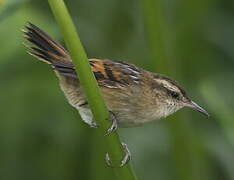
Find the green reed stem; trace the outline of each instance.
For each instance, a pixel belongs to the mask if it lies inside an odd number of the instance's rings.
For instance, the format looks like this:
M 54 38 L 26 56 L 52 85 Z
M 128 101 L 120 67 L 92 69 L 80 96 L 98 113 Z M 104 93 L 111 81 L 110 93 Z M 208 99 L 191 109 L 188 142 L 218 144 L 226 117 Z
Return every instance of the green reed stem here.
M 79 36 L 73 23 L 70 15 L 63 0 L 48 0 L 49 4 L 58 23 L 62 32 L 66 45 L 68 49 L 74 65 L 81 84 L 84 90 L 88 102 L 96 122 L 99 126 L 99 133 L 103 135 L 103 141 L 105 142 L 107 150 L 114 165 L 119 164 L 122 159 L 124 155 L 121 143 L 120 142 L 118 134 L 116 132 L 111 134 L 110 136 L 104 136 L 111 124 L 108 120 L 109 114 L 102 97 L 97 83 L 89 65 L 87 56 L 83 47 L 80 40 Z M 128 164 L 121 168 L 113 168 L 114 173 L 115 172 L 117 179 L 122 180 L 136 180 L 136 177 L 130 165 Z

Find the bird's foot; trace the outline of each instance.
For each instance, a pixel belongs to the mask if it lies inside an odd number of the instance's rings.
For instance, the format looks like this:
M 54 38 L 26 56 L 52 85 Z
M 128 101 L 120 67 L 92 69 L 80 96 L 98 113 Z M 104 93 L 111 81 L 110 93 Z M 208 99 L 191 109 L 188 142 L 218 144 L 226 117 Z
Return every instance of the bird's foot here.
M 121 143 L 123 148 L 123 150 L 125 154 L 124 158 L 121 160 L 121 164 L 118 166 L 114 166 L 112 165 L 110 157 L 108 153 L 106 153 L 105 160 L 108 167 L 114 168 L 118 168 L 122 167 L 127 164 L 130 160 L 131 158 L 131 154 L 127 146 L 127 144 L 123 143 Z
M 109 135 L 115 131 L 115 129 L 116 131 L 118 127 L 117 120 L 113 112 L 110 112 L 110 118 L 109 118 L 112 122 L 111 126 L 110 127 L 107 131 L 107 134 L 106 132 L 105 136 Z

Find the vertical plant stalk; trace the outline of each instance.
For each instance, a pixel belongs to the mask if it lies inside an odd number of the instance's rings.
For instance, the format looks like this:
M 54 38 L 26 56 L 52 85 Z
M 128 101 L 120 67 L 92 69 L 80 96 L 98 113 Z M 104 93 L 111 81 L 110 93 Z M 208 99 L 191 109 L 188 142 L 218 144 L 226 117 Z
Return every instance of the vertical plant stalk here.
M 165 32 L 164 27 L 165 26 L 162 12 L 162 9 L 158 0 L 142 0 L 143 10 L 143 15 L 145 27 L 146 35 L 148 41 L 151 57 L 151 62 L 153 63 L 149 63 L 152 68 L 152 65 L 157 67 L 158 71 L 165 72 L 168 70 L 167 61 L 168 57 L 167 56 L 165 45 L 165 40 L 164 36 Z
M 165 13 L 163 10 L 163 6 L 165 2 L 160 0 L 141 0 L 143 8 L 146 33 L 149 43 L 152 56 L 152 61 L 151 66 L 156 67 L 159 71 L 164 73 L 173 75 L 175 77 L 182 79 L 182 74 L 178 70 L 180 65 L 180 61 L 173 62 L 176 58 L 174 50 L 173 41 L 171 40 L 170 44 L 172 48 L 168 47 L 168 43 L 166 39 L 171 38 L 174 29 L 167 24 Z M 202 150 L 201 145 L 193 131 L 191 126 L 187 120 L 183 119 L 178 119 L 182 116 L 173 115 L 173 120 L 169 116 L 168 126 L 171 134 L 172 144 L 172 155 L 175 162 L 176 173 L 179 180 L 192 180 L 199 175 L 193 176 L 195 174 L 203 173 L 200 167 L 205 167 L 201 162 L 201 157 L 205 156 Z M 170 48 L 170 52 L 168 51 Z M 177 121 L 174 120 L 177 119 Z
M 234 148 L 234 130 L 233 132 L 234 127 L 233 114 L 234 114 L 232 109 L 225 101 L 219 92 L 217 88 L 217 84 L 213 83 L 214 82 L 205 81 L 201 86 L 200 88 L 203 96 L 206 100 L 213 113 L 214 113 L 223 129 L 224 132 L 227 138 Z
M 107 149 L 113 164 L 118 166 L 124 155 L 121 143 L 118 135 L 116 132 L 111 134 L 110 136 L 104 136 L 111 124 L 108 120 L 109 114 L 101 95 L 98 85 L 92 72 L 88 60 L 87 56 L 82 45 L 78 34 L 73 23 L 69 13 L 63 0 L 48 0 L 49 4 L 58 23 L 62 32 L 65 42 L 71 57 L 74 65 L 81 84 L 83 88 L 95 120 L 99 126 L 98 130 L 103 136 L 103 141 L 105 141 Z M 136 177 L 132 169 L 129 164 L 128 164 L 121 168 L 112 168 L 115 172 L 117 179 L 122 180 L 136 180 Z

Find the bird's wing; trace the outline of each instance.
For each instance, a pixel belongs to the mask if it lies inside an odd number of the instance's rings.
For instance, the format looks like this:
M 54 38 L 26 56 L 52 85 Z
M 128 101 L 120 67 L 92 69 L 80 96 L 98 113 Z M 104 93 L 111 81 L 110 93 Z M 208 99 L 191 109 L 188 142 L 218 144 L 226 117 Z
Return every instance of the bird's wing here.
M 114 61 L 106 59 L 100 60 L 102 59 L 89 59 L 90 64 L 93 72 L 97 80 L 99 85 L 102 86 L 109 88 L 119 88 L 130 85 L 139 83 L 141 70 L 135 66 L 134 65 L 119 61 Z M 74 66 L 72 62 L 66 61 L 59 61 L 52 63 L 52 65 L 60 74 L 68 77 L 77 78 L 77 77 Z

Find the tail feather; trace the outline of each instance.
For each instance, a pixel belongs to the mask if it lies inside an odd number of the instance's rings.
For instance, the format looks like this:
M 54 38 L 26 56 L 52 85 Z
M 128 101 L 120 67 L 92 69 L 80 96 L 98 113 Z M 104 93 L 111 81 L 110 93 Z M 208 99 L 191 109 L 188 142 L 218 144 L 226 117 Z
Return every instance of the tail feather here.
M 47 64 L 52 64 L 56 62 L 61 62 L 65 61 L 67 62 L 71 61 L 70 57 L 67 52 L 60 44 L 55 41 L 48 35 L 39 28 L 36 26 L 30 23 L 29 22 L 24 31 L 23 29 L 24 37 L 24 38 L 34 45 L 35 46 L 29 46 L 25 45 L 28 49 L 28 53 L 33 56 L 44 62 L 49 63 Z

